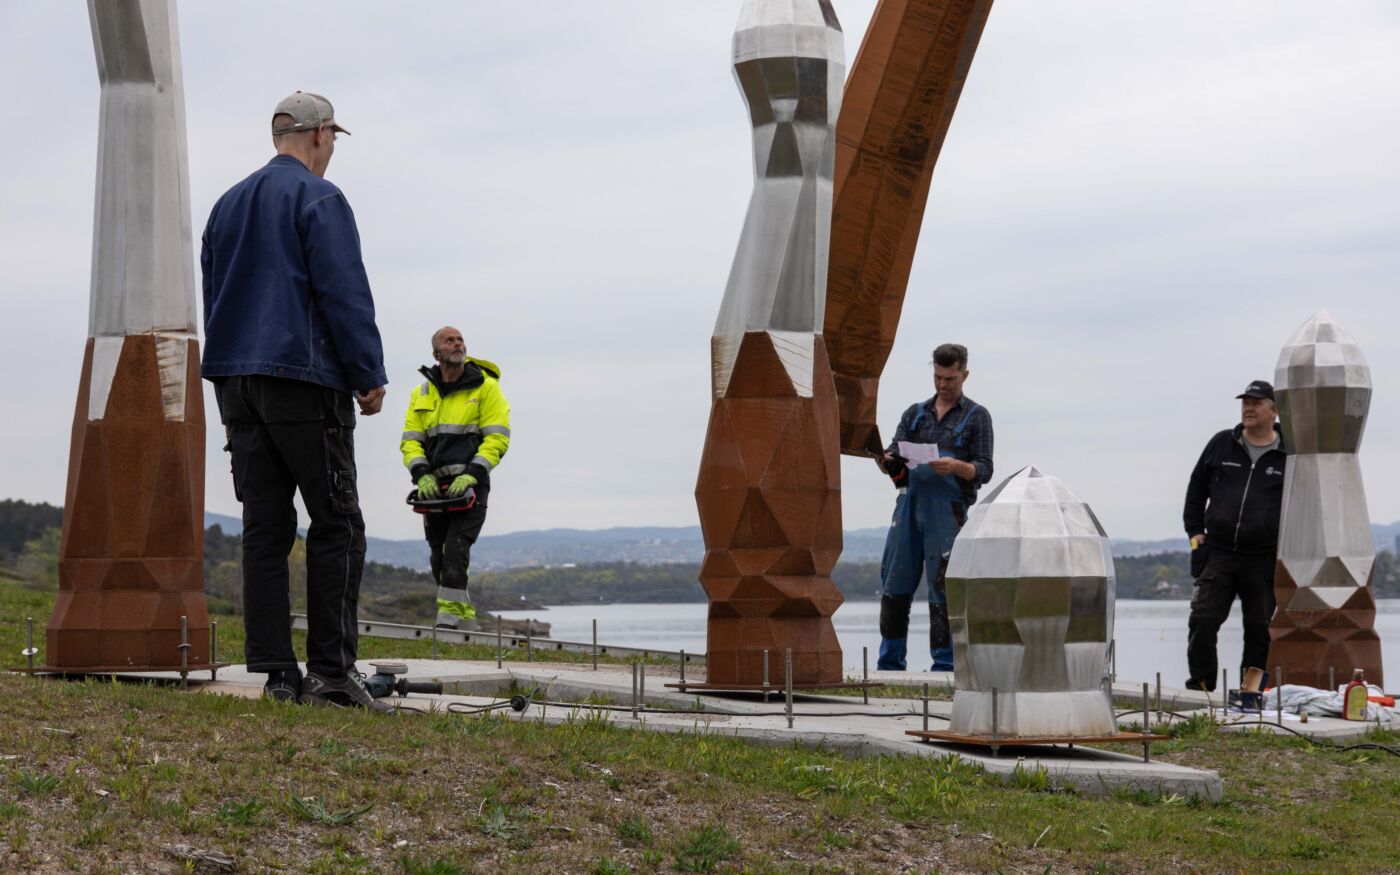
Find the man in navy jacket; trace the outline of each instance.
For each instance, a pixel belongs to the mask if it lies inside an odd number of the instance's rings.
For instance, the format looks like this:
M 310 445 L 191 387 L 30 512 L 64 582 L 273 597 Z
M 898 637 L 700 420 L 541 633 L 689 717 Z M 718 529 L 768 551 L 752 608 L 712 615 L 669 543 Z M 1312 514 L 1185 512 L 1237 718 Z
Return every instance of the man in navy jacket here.
M 1241 423 L 1211 437 L 1190 477 L 1182 517 L 1192 548 L 1192 574 L 1196 578 L 1190 612 L 1188 639 L 1189 689 L 1215 690 L 1217 670 L 1217 634 L 1237 596 L 1240 600 L 1245 634 L 1240 679 L 1248 668 L 1265 670 L 1270 642 L 1269 624 L 1276 606 L 1273 585 L 1287 451 L 1277 424 L 1273 386 L 1265 381 L 1254 381 L 1237 397 L 1241 402 Z
M 245 656 L 249 671 L 269 674 L 264 694 L 278 700 L 392 711 L 369 696 L 355 670 L 357 651 L 357 600 L 365 553 L 364 525 L 358 502 L 354 454 L 352 392 L 363 416 L 374 415 L 382 406 L 387 378 L 354 216 L 341 190 L 323 178 L 340 132 L 331 103 L 320 95 L 298 92 L 280 102 L 271 118 L 276 157 L 225 193 L 213 207 L 201 242 L 205 337 L 201 374 L 212 381 L 228 439 L 235 491 L 243 505 Z M 293 496 L 299 490 L 311 519 L 306 541 L 308 638 L 306 674 L 303 679 L 291 642 L 288 558 L 298 532 Z

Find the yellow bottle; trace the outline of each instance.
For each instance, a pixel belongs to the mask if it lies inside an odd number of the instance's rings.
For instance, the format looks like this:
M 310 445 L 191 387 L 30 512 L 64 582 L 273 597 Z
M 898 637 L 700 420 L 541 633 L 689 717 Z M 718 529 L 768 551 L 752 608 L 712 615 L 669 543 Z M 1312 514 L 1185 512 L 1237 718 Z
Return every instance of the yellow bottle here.
M 1367 716 L 1368 692 L 1364 677 L 1364 671 L 1359 668 L 1354 670 L 1352 681 L 1343 690 L 1343 718 L 1348 720 L 1365 721 Z

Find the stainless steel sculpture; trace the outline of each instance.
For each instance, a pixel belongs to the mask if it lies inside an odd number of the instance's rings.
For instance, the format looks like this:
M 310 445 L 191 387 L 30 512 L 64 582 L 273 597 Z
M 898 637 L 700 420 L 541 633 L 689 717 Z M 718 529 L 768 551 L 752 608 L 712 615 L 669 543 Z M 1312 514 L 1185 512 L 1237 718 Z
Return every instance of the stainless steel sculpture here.
M 48 629 L 47 661 L 51 667 L 74 669 L 178 666 L 207 664 L 209 626 L 202 587 L 204 424 L 196 328 L 183 91 L 174 0 L 88 0 L 101 94 L 89 333 L 72 433 L 59 571 L 60 591 Z M 182 617 L 187 624 L 189 648 L 182 648 Z
M 1375 557 L 1364 487 L 1357 454 L 1366 423 L 1372 391 L 1370 371 L 1355 339 L 1324 310 L 1316 314 L 1291 337 L 1281 352 L 1275 372 L 1276 395 L 1285 441 L 1291 452 L 1285 474 L 1275 586 L 1278 608 L 1271 624 L 1270 668 L 1281 665 L 1289 682 L 1326 688 L 1331 668 L 1338 677 L 1349 677 L 1353 668 L 1364 668 L 1368 682 L 1383 683 L 1380 641 L 1374 628 L 1375 602 L 1370 584 Z
M 760 685 L 768 652 L 774 665 L 791 648 L 795 684 L 837 683 L 842 677 L 841 653 L 830 618 L 843 599 L 830 576 L 842 546 L 838 417 L 834 384 L 821 335 L 827 279 L 835 143 L 834 130 L 844 82 L 843 37 L 829 0 L 744 0 L 733 42 L 735 73 L 754 128 L 755 186 L 712 340 L 712 410 L 695 494 L 707 551 L 700 578 L 710 600 L 707 667 L 709 684 Z
M 1056 479 L 1028 466 L 1005 480 L 970 512 L 968 521 L 953 545 L 947 576 L 948 605 L 954 645 L 955 689 L 950 731 L 974 737 L 996 734 L 1005 737 L 1073 738 L 1112 735 L 1118 733 L 1107 685 L 1109 643 L 1112 639 L 1116 580 L 1109 540 L 1092 511 Z

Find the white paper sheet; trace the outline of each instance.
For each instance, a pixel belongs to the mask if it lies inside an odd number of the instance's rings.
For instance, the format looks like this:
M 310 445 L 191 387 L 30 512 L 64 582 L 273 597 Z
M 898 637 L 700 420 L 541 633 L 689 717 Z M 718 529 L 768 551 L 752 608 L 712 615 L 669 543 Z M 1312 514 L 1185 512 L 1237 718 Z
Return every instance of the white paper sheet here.
M 940 457 L 939 449 L 937 444 L 928 444 L 899 441 L 898 446 L 898 453 L 906 459 L 907 463 L 911 466 L 928 463 Z

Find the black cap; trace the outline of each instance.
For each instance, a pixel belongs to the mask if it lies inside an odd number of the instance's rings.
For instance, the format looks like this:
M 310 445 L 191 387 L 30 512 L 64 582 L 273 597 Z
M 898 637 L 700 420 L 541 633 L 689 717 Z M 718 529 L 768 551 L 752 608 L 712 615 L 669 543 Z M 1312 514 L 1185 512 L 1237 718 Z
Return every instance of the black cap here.
M 1236 396 L 1237 399 L 1251 398 L 1275 401 L 1273 385 L 1265 381 L 1253 381 L 1248 386 L 1240 395 Z

